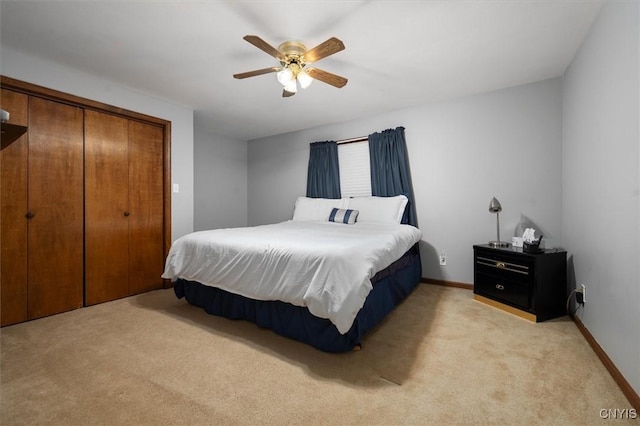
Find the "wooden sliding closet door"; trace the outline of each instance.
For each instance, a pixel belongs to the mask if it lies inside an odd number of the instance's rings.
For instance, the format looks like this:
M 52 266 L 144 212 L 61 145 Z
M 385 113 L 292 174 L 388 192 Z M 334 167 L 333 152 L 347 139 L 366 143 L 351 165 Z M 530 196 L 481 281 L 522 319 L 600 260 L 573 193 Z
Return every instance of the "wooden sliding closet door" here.
M 28 211 L 25 216 L 28 223 L 28 317 L 33 319 L 82 307 L 83 302 L 83 113 L 81 108 L 30 96 L 29 102 L 28 145 Z
M 128 227 L 129 202 L 128 197 L 128 120 L 122 118 L 89 110 L 85 110 L 85 197 L 86 289 L 85 298 L 87 306 L 128 296 L 128 277 L 129 260 Z
M 91 305 L 163 287 L 161 276 L 164 264 L 163 237 L 164 216 L 163 199 L 164 192 L 163 145 L 163 130 L 159 127 L 87 109 L 85 117 L 86 210 L 85 214 L 86 304 Z
M 130 293 L 135 294 L 164 287 L 161 277 L 164 267 L 163 242 L 163 187 L 163 130 L 159 127 L 131 120 L 129 124 L 129 196 L 131 213 L 129 223 L 129 236 L 130 272 L 129 285 Z
M 0 152 L 0 199 L 1 211 L 0 215 L 1 238 L 0 301 L 1 325 L 8 325 L 28 320 L 27 288 L 27 221 L 25 217 L 27 210 L 27 176 L 28 154 L 28 138 L 25 134 Z M 24 126 L 28 126 L 28 96 L 2 88 L 0 95 L 1 107 L 10 113 L 10 123 Z
M 79 308 L 83 305 L 83 114 L 80 108 L 2 89 L 2 107 L 10 112 L 10 123 L 28 126 L 28 132 L 3 150 L 1 156 L 2 247 L 1 258 L 1 322 L 3 326 Z

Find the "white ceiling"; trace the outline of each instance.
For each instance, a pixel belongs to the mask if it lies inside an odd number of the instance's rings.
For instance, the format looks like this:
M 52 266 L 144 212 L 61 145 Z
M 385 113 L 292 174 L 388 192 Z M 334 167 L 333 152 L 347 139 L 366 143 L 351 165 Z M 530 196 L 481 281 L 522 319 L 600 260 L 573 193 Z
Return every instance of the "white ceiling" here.
M 575 0 L 381 1 L 139 1 L 4 1 L 0 3 L 1 44 L 65 64 L 138 91 L 195 109 L 215 133 L 243 140 L 248 140 L 357 118 L 416 105 L 562 76 L 602 5 L 600 1 Z M 350 79 L 341 90 L 318 81 L 289 99 L 281 97 L 282 90 L 273 73 L 237 81 L 232 74 L 279 65 L 275 59 L 241 39 L 246 34 L 258 35 L 276 48 L 283 40 L 302 40 L 309 49 L 334 35 L 343 41 L 347 49 L 317 62 L 314 66 Z

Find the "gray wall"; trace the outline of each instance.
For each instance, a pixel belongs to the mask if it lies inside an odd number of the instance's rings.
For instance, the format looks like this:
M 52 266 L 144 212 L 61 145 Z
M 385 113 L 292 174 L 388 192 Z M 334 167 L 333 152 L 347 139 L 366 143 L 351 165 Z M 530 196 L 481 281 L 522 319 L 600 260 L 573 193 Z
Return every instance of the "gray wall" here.
M 195 230 L 199 230 L 247 226 L 247 142 L 218 135 L 212 130 L 207 127 L 207 123 L 196 112 L 195 116 L 194 169 L 194 185 L 195 189 L 194 224 Z
M 472 284 L 472 245 L 495 239 L 495 215 L 488 212 L 488 205 L 494 195 L 502 202 L 501 236 L 510 239 L 525 223 L 542 231 L 549 247 L 562 245 L 561 212 L 561 179 L 562 87 L 559 78 L 451 101 L 398 111 L 352 122 L 328 126 L 251 141 L 248 146 L 248 224 L 255 225 L 290 220 L 296 197 L 305 194 L 309 143 L 321 140 L 335 140 L 365 135 L 388 128 L 404 126 L 409 151 L 419 224 L 423 234 L 422 250 L 423 276 Z M 439 266 L 437 256 L 441 252 L 447 253 L 447 266 Z
M 193 203 L 194 199 L 193 176 L 193 110 L 154 97 L 148 96 L 129 88 L 123 87 L 95 76 L 84 73 L 54 62 L 48 61 L 2 46 L 0 53 L 0 73 L 6 76 L 78 96 L 168 120 L 172 122 L 171 141 L 171 165 L 172 183 L 179 183 L 180 193 L 172 193 L 172 240 L 193 231 Z
M 605 5 L 564 78 L 563 87 L 564 120 L 563 153 L 563 221 L 564 241 L 569 251 L 573 285 L 587 284 L 587 303 L 578 314 L 590 332 L 637 392 L 640 392 L 640 212 L 639 198 L 640 178 L 640 131 L 639 127 L 640 61 L 639 2 L 612 2 Z

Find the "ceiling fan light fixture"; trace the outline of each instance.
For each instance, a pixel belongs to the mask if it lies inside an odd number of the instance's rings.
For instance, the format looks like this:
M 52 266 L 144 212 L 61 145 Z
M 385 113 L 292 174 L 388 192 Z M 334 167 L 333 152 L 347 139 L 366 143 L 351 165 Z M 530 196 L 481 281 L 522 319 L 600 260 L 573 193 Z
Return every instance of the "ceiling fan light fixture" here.
M 297 76 L 297 78 L 300 84 L 301 88 L 305 89 L 310 86 L 313 81 L 313 79 L 304 69 L 302 70 L 301 70 Z
M 285 84 L 284 85 L 284 90 L 291 93 L 296 93 L 297 91 L 296 79 L 291 79 L 290 81 Z
M 296 82 L 295 81 L 292 70 L 290 68 L 286 67 L 281 70 L 282 71 L 277 72 L 277 78 L 280 84 L 284 85 L 285 86 L 291 82 L 292 81 Z

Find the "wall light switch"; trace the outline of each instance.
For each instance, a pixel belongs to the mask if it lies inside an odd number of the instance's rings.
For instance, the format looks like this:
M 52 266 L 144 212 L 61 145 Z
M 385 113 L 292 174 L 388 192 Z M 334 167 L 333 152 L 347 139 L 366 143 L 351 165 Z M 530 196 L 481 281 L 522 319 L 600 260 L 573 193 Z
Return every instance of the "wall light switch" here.
M 175 193 L 179 193 L 179 184 L 173 184 L 173 192 Z

